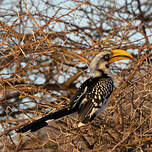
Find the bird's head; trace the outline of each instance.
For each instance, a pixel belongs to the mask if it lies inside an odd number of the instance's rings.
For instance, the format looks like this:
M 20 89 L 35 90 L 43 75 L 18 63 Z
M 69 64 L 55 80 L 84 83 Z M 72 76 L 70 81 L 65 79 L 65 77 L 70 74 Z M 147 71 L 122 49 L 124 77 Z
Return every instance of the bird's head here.
M 133 58 L 127 51 L 119 49 L 115 49 L 117 50 L 108 51 L 104 51 L 96 55 L 91 62 L 90 66 L 90 70 L 92 74 L 95 74 L 95 77 L 102 76 L 104 74 L 110 75 L 110 71 L 109 68 L 110 64 L 116 61 L 127 59 L 129 60 L 133 60 Z

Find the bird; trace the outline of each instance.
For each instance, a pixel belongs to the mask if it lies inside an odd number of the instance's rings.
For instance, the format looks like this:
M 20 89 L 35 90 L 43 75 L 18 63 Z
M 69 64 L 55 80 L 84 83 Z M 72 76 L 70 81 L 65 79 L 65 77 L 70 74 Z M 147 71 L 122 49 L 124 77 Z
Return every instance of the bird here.
M 108 51 L 106 50 L 102 51 L 93 58 L 91 62 L 89 67 L 91 76 L 87 80 L 82 83 L 70 100 L 70 102 L 68 106 L 64 108 L 58 110 L 54 112 L 50 113 L 43 117 L 37 120 L 33 121 L 33 122 L 22 127 L 15 131 L 18 133 L 23 133 L 29 131 L 33 132 L 38 130 L 48 125 L 47 121 L 52 120 L 56 120 L 65 116 L 69 115 L 73 113 L 77 113 L 77 117 L 79 122 L 78 127 L 80 127 L 88 123 L 93 121 L 95 117 L 99 116 L 100 113 L 104 111 L 108 104 L 108 99 L 112 93 L 113 92 L 114 84 L 113 79 L 110 68 L 111 63 L 117 61 L 126 59 L 130 60 L 134 60 L 131 54 L 124 50 L 120 49 L 113 49 L 115 50 Z

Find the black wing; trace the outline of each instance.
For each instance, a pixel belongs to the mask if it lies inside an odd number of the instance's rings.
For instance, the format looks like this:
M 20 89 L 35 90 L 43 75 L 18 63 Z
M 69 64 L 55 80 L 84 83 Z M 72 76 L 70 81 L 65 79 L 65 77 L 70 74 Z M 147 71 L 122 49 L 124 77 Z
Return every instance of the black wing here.
M 93 79 L 94 78 L 90 78 L 88 79 L 84 82 L 83 82 L 74 95 L 72 96 L 71 101 L 69 107 L 71 109 L 77 109 L 78 111 L 79 106 L 81 103 L 81 102 L 85 97 L 87 91 L 90 86 L 91 83 Z
M 93 120 L 96 115 L 101 111 L 103 111 L 107 104 L 107 100 L 111 94 L 113 90 L 113 80 L 109 77 L 105 77 L 107 78 L 94 78 L 92 81 L 90 86 L 85 93 L 85 98 L 84 98 L 79 106 L 79 112 L 78 110 L 79 119 L 81 122 L 86 123 Z

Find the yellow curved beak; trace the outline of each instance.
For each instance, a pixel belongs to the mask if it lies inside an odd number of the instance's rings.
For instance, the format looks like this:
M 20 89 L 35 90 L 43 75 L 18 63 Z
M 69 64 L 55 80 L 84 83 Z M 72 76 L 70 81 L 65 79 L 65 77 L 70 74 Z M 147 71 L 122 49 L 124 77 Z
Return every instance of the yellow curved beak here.
M 112 50 L 112 57 L 109 61 L 109 63 L 112 63 L 116 61 L 128 59 L 129 60 L 133 60 L 132 54 L 131 56 L 127 51 L 119 49 L 115 49 L 117 50 Z

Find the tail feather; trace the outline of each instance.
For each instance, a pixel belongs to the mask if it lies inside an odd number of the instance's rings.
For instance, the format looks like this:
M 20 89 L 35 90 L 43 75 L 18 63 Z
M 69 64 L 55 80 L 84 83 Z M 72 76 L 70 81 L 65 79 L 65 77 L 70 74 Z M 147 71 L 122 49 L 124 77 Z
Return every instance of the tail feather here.
M 24 126 L 21 128 L 15 131 L 18 133 L 23 133 L 29 130 L 32 132 L 36 131 L 48 125 L 49 124 L 45 121 L 49 120 L 53 119 L 51 120 L 56 120 L 63 117 L 67 115 L 69 115 L 77 111 L 75 110 L 77 109 L 73 109 L 65 108 L 60 110 L 59 110 L 49 114 L 37 120 L 36 120 L 29 124 L 25 126 Z

